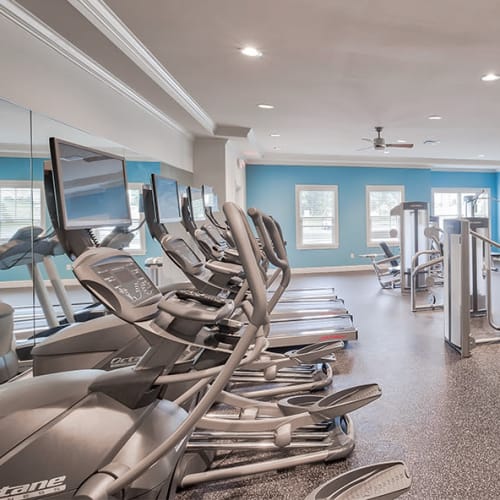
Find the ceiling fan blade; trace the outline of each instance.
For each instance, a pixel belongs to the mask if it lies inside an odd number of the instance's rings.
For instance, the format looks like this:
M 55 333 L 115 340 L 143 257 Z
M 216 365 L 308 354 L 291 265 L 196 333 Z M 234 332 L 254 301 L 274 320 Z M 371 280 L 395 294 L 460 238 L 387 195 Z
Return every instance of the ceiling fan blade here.
M 363 151 L 373 149 L 373 147 L 371 146 L 367 146 L 369 147 L 359 148 L 361 149 L 357 149 L 354 151 Z
M 414 144 L 398 143 L 396 144 L 386 144 L 386 147 L 397 148 L 413 148 L 414 146 Z
M 373 142 L 373 139 L 367 138 L 363 138 L 360 140 L 371 142 Z

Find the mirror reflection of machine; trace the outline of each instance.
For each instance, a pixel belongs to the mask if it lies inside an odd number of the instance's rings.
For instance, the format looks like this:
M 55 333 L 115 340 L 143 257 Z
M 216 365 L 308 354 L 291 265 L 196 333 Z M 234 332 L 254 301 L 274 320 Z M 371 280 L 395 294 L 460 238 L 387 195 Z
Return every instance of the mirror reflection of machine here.
M 409 293 L 411 286 L 411 268 L 413 256 L 417 253 L 428 249 L 428 242 L 424 232 L 429 224 L 429 217 L 428 202 L 423 202 L 416 201 L 412 202 L 402 202 L 391 210 L 390 215 L 395 218 L 395 221 L 400 240 L 401 293 Z M 425 273 L 421 273 L 417 278 L 417 287 L 425 287 Z

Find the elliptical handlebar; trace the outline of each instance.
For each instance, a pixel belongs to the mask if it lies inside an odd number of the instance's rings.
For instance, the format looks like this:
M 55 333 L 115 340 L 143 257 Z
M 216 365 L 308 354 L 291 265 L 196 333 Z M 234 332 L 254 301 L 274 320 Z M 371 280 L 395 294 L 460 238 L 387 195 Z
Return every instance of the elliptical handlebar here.
M 252 296 L 253 311 L 249 321 L 255 325 L 263 325 L 268 321 L 267 314 L 267 303 L 265 287 L 262 279 L 261 270 L 258 264 L 253 245 L 254 239 L 249 233 L 245 216 L 241 209 L 235 204 L 231 202 L 225 202 L 223 206 L 223 210 L 232 232 L 239 255 Z
M 247 213 L 252 218 L 259 236 L 263 245 L 263 248 L 266 256 L 271 263 L 283 270 L 289 266 L 285 249 L 279 231 L 278 231 L 274 222 L 271 218 L 258 209 L 254 208 L 249 208 Z
M 147 455 L 134 466 L 110 483 L 106 485 L 104 495 L 112 495 L 133 481 L 148 469 L 165 454 L 185 438 L 215 401 L 217 397 L 224 388 L 233 372 L 241 363 L 252 344 L 256 346 L 264 347 L 265 338 L 257 338 L 257 331 L 268 322 L 266 294 L 259 267 L 245 223 L 245 217 L 242 211 L 232 202 L 225 202 L 223 209 L 233 236 L 247 279 L 253 300 L 253 310 L 246 329 L 229 357 L 207 391 L 185 420 L 180 424 L 176 431 L 172 434 L 155 449 Z M 208 372 L 204 372 L 203 377 L 209 377 Z

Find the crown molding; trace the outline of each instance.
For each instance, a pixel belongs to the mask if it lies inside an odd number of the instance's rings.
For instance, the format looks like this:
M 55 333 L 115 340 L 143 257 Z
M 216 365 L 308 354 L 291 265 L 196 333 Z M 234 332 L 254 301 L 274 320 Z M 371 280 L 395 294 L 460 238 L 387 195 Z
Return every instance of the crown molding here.
M 0 15 L 14 23 L 73 63 L 105 84 L 119 94 L 127 98 L 169 127 L 189 138 L 193 137 L 188 131 L 161 111 L 123 82 L 75 46 L 61 36 L 55 31 L 13 0 L 0 0 Z
M 46 144 L 33 144 L 30 150 L 26 144 L 6 143 L 2 143 L 0 146 L 0 158 L 34 158 L 32 159 L 46 158 L 50 158 L 50 152 Z M 151 158 L 129 150 L 128 149 L 124 155 L 123 150 L 124 148 L 119 146 L 113 147 L 107 146 L 99 146 L 99 149 L 115 155 L 125 157 L 126 161 L 147 162 L 159 162 Z
M 365 156 L 308 155 L 296 154 L 268 154 L 263 155 L 259 158 L 248 156 L 244 159 L 247 165 L 299 166 L 349 167 L 426 169 L 436 171 L 463 171 L 486 172 L 495 172 L 500 171 L 500 162 L 492 161 L 484 161 L 457 159 L 421 158 L 385 158 L 382 160 L 377 158 Z
M 187 112 L 206 130 L 213 135 L 217 125 L 214 121 L 177 81 L 151 52 L 135 35 L 103 0 L 68 0 L 82 15 L 102 33 Z

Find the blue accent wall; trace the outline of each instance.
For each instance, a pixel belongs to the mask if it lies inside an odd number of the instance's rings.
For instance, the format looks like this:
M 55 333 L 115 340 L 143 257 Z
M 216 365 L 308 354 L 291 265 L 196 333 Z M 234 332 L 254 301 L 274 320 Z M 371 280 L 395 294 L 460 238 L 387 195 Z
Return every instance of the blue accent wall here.
M 30 158 L 16 158 L 0 157 L 0 180 L 31 180 L 31 162 Z M 150 183 L 151 173 L 160 173 L 160 162 L 149 162 L 127 161 L 126 165 L 127 179 L 129 183 Z M 20 266 L 5 270 L 0 270 L 0 282 L 23 280 L 29 280 L 30 277 L 26 266 Z M 158 255 L 158 248 L 156 243 L 154 243 L 145 225 L 146 255 L 135 255 L 134 257 L 142 266 L 147 258 Z M 74 277 L 72 271 L 65 269 L 70 260 L 64 255 L 53 258 L 59 273 L 63 279 Z M 48 158 L 35 158 L 32 160 L 33 170 L 33 179 L 39 181 L 43 181 L 43 163 Z M 46 224 L 50 224 L 50 219 L 48 213 L 46 213 Z
M 31 180 L 31 158 L 14 158 L 6 157 L 4 158 L 0 158 L 0 180 Z
M 431 188 L 436 187 L 490 187 L 492 196 L 496 197 L 498 182 L 496 173 L 443 172 L 434 172 L 429 169 L 414 169 L 355 167 L 288 166 L 266 165 L 246 165 L 247 207 L 255 206 L 274 216 L 282 226 L 292 267 L 319 267 L 367 264 L 367 259 L 356 257 L 364 253 L 372 253 L 378 249 L 366 246 L 366 185 L 403 185 L 405 189 L 405 201 L 431 201 Z M 335 249 L 312 249 L 300 250 L 296 248 L 295 207 L 295 185 L 338 185 L 339 227 L 339 247 Z M 496 237 L 497 219 L 496 206 L 492 203 L 493 218 L 493 237 Z M 353 260 L 350 256 L 351 252 L 356 256 Z

